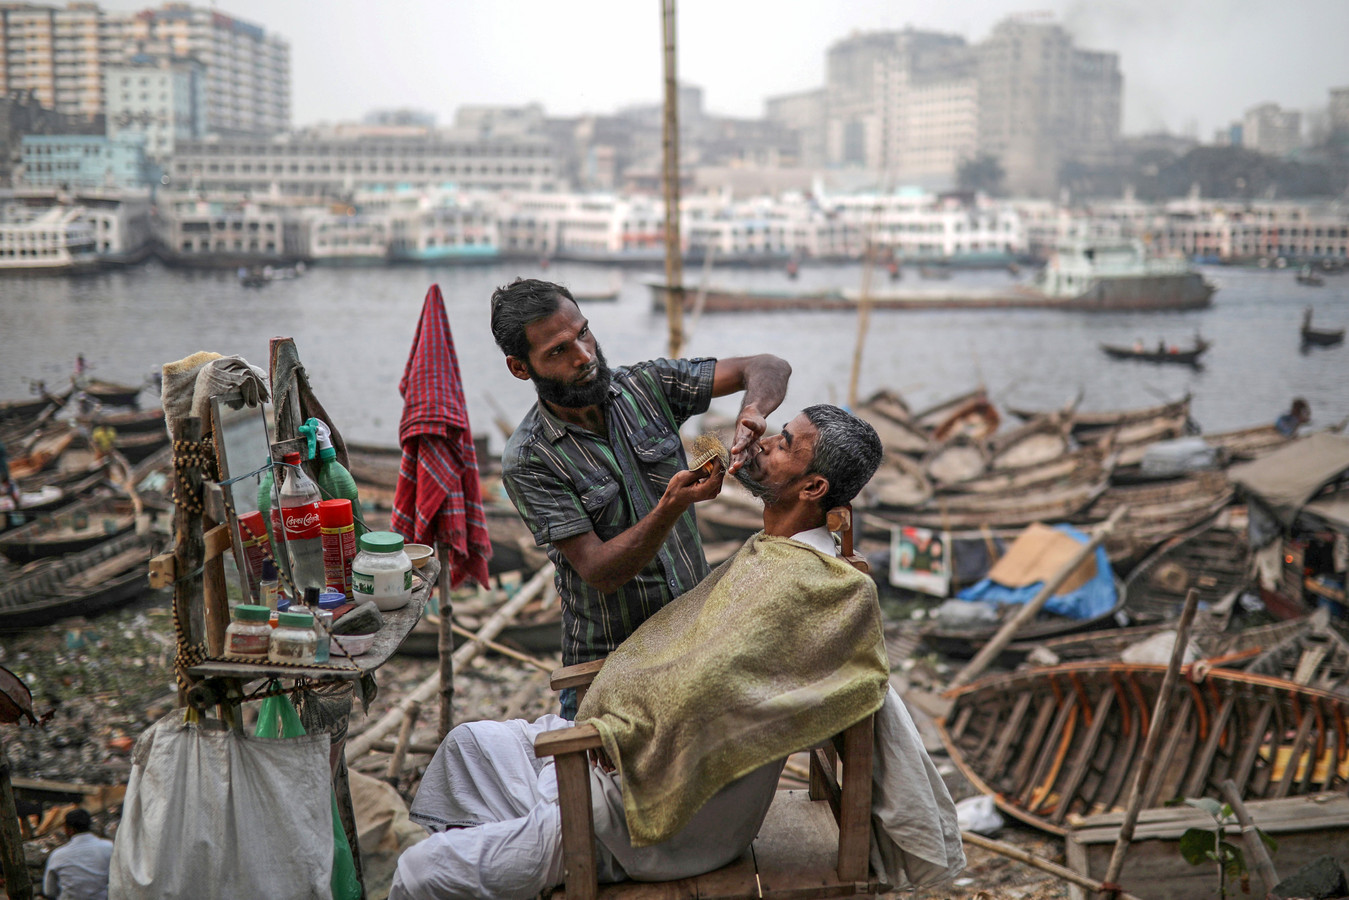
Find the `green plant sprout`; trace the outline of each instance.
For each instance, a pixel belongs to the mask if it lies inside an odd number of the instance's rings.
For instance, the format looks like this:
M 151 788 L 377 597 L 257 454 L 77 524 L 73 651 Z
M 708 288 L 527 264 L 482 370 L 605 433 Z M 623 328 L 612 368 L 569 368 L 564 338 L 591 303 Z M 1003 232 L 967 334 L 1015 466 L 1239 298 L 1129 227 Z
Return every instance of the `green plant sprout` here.
M 1218 870 L 1220 900 L 1227 900 L 1229 881 L 1240 881 L 1243 893 L 1250 893 L 1250 873 L 1242 849 L 1237 845 L 1223 838 L 1227 828 L 1239 824 L 1230 804 L 1221 803 L 1209 797 L 1178 799 L 1167 805 L 1184 804 L 1205 812 L 1215 821 L 1212 829 L 1196 827 L 1188 829 L 1182 834 L 1179 843 L 1181 855 L 1191 865 L 1217 864 Z M 1254 828 L 1256 834 L 1272 853 L 1277 849 L 1277 842 L 1262 829 Z

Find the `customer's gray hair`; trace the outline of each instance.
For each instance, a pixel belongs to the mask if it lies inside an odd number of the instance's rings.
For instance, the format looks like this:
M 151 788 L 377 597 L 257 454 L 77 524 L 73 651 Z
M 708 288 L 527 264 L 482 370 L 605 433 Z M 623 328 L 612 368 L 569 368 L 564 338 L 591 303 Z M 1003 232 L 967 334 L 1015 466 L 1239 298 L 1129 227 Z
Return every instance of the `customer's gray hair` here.
M 829 489 L 821 504 L 825 511 L 851 502 L 871 478 L 881 463 L 884 450 L 875 429 L 867 422 L 836 406 L 821 404 L 807 407 L 803 412 L 817 430 L 813 458 L 807 474 L 821 474 L 829 482 Z

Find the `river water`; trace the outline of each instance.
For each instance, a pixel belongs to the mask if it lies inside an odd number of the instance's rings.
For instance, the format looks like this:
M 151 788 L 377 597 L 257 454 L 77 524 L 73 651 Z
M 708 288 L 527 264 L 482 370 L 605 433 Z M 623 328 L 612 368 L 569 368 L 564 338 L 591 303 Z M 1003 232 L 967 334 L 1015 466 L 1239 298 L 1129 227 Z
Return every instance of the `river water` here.
M 438 282 L 444 293 L 475 431 L 493 431 L 493 449 L 502 447 L 492 419 L 517 422 L 535 398 L 531 384 L 511 378 L 489 332 L 488 311 L 492 289 L 524 274 L 563 282 L 580 294 L 621 290 L 618 300 L 583 305 L 612 366 L 665 354 L 667 335 L 664 314 L 653 312 L 645 281 L 662 273 L 556 262 L 545 271 L 518 261 L 455 267 L 310 268 L 301 278 L 245 289 L 233 273 L 167 269 L 155 263 L 75 278 L 10 277 L 0 281 L 0 400 L 26 397 L 35 378 L 55 387 L 67 382 L 76 353 L 83 353 L 95 377 L 138 384 L 164 364 L 203 349 L 241 356 L 266 369 L 269 337 L 293 336 L 316 391 L 348 440 L 395 445 L 401 404 L 398 387 L 427 287 Z M 1082 409 L 1103 410 L 1147 405 L 1193 393 L 1192 415 L 1207 432 L 1269 423 L 1299 394 L 1311 403 L 1314 428 L 1349 418 L 1349 346 L 1300 351 L 1298 334 L 1303 308 L 1313 304 L 1320 327 L 1349 326 L 1349 276 L 1329 277 L 1321 289 L 1296 284 L 1292 271 L 1204 267 L 1203 274 L 1218 286 L 1211 309 L 1190 312 L 1089 314 L 1035 310 L 874 311 L 864 343 L 861 395 L 884 387 L 901 392 L 916 409 L 984 383 L 995 403 L 1058 408 L 1082 390 Z M 711 314 L 691 324 L 685 355 L 726 356 L 773 351 L 795 368 L 784 409 L 769 420 L 776 425 L 812 402 L 844 402 L 857 338 L 857 316 L 846 312 Z M 766 290 L 859 289 L 861 265 L 805 267 L 795 282 L 779 270 L 689 268 L 685 283 L 737 284 Z M 1196 331 L 1212 342 L 1203 370 L 1107 359 L 1097 343 L 1189 343 Z M 962 272 L 939 286 L 959 290 L 1008 286 L 1012 276 L 1000 272 Z M 897 285 L 878 270 L 875 290 L 937 288 L 908 266 Z M 714 411 L 734 414 L 734 399 L 714 401 Z

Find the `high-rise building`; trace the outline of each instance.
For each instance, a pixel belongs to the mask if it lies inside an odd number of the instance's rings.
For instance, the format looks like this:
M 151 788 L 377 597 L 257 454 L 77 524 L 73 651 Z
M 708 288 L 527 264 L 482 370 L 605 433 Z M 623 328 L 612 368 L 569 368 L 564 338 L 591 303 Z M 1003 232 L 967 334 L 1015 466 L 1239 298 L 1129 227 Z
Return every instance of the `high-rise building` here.
M 1266 103 L 1248 109 L 1244 115 L 1242 125 L 1242 146 L 1252 150 L 1274 156 L 1283 156 L 1298 148 L 1301 142 L 1301 113 L 1293 110 L 1286 110 L 1273 103 Z
M 1332 138 L 1338 140 L 1349 140 L 1349 86 L 1333 88 L 1329 90 L 1328 124 Z
M 1122 83 L 1117 54 L 1078 50 L 1069 34 L 1059 25 L 1029 17 L 1012 17 L 999 23 L 988 38 L 978 46 L 979 112 L 979 152 L 997 158 L 1005 173 L 1006 185 L 1014 191 L 1046 195 L 1056 189 L 1060 165 L 1068 160 L 1097 161 L 1107 156 L 1119 137 Z
M 798 164 L 804 167 L 818 167 L 824 165 L 826 160 L 824 134 L 826 103 L 826 92 L 823 88 L 768 98 L 765 102 L 765 118 L 788 129 L 798 137 Z
M 60 113 L 93 117 L 107 112 L 107 70 L 143 53 L 164 58 L 193 57 L 202 65 L 205 79 L 205 120 L 207 131 L 228 136 L 267 136 L 288 130 L 290 123 L 289 45 L 260 27 L 208 9 L 177 3 L 133 14 L 108 13 L 94 3 L 76 2 L 63 9 L 35 4 L 0 2 L 0 96 L 23 90 L 31 91 L 41 104 Z
M 171 58 L 141 55 L 131 57 L 125 64 L 106 67 L 107 136 L 115 139 L 125 134 L 143 134 L 145 138 L 144 150 L 147 158 L 162 164 L 171 156 L 178 141 L 203 137 L 205 133 L 206 97 L 204 67 L 195 58 Z

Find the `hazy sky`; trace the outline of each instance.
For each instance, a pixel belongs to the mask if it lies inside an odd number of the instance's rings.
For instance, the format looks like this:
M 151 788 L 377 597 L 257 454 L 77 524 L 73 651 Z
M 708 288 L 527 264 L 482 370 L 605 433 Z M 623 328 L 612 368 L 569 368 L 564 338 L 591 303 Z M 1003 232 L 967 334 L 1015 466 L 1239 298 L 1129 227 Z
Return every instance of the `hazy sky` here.
M 1080 47 L 1118 52 L 1124 79 L 1124 132 L 1130 134 L 1166 128 L 1206 139 L 1249 107 L 1266 100 L 1303 111 L 1326 106 L 1328 87 L 1349 85 L 1349 0 L 1039 0 L 1032 4 L 995 0 L 919 3 L 901 0 L 679 0 L 679 78 L 702 87 L 709 112 L 758 117 L 765 97 L 822 85 L 826 47 L 855 31 L 913 27 L 960 34 L 972 42 L 983 39 L 997 21 L 1013 13 L 1046 12 L 1069 29 Z M 408 106 L 433 112 L 446 125 L 459 105 L 542 103 L 552 115 L 613 111 L 623 104 L 657 102 L 661 89 L 660 0 L 219 0 L 215 8 L 263 26 L 290 40 L 294 124 L 356 119 L 372 108 Z M 158 3 L 103 0 L 108 8 L 137 9 Z

